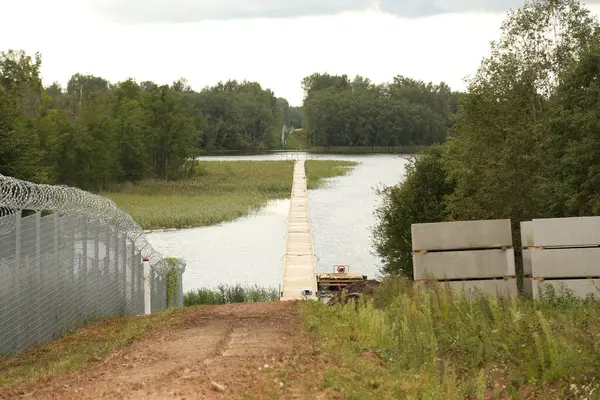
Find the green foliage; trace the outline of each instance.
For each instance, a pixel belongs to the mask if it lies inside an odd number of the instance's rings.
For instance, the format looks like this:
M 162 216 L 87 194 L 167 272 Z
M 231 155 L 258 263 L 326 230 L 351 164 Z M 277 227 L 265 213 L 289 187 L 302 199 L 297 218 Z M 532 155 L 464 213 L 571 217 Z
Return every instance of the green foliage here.
M 544 169 L 540 185 L 540 196 L 541 206 L 550 215 L 579 216 L 600 214 L 600 168 L 600 141 L 598 121 L 600 121 L 600 40 L 591 44 L 587 50 L 583 51 L 578 62 L 570 67 L 562 76 L 561 83 L 551 101 L 544 127 L 545 136 L 541 144 Z
M 212 150 L 216 149 L 257 150 L 267 148 L 281 148 L 280 137 L 286 105 L 278 101 L 271 90 L 264 90 L 257 82 L 246 82 L 238 83 L 236 80 L 218 84 L 212 87 L 203 89 L 196 97 L 196 105 L 202 110 L 204 117 L 204 135 L 201 145 L 203 149 Z
M 23 52 L 9 51 L 0 53 L 0 174 L 11 176 L 19 176 L 25 179 L 43 181 L 45 177 L 45 171 L 39 166 L 42 156 L 39 146 L 39 140 L 34 131 L 31 127 L 40 114 L 40 104 L 42 100 L 42 90 L 40 76 L 40 59 L 38 54 L 34 60 Z
M 213 305 L 250 302 L 266 302 L 279 300 L 279 293 L 277 288 L 265 288 L 257 286 L 243 286 L 239 285 L 219 285 L 217 289 L 201 288 L 187 292 L 184 296 L 184 306 Z
M 416 399 L 512 398 L 518 393 L 547 394 L 551 384 L 557 398 L 570 398 L 575 387 L 583 398 L 598 390 L 600 356 L 597 338 L 600 334 L 600 303 L 580 300 L 565 292 L 547 293 L 538 301 L 517 298 L 503 299 L 481 295 L 472 300 L 466 294 L 433 284 L 428 290 L 416 288 L 404 278 L 387 278 L 370 301 L 361 300 L 357 307 L 353 304 L 329 306 L 316 302 L 302 303 L 302 314 L 307 328 L 323 346 L 326 358 L 334 360 L 326 371 L 323 385 L 338 392 L 342 398 L 381 399 L 403 398 Z
M 440 220 L 512 219 L 513 237 L 519 258 L 519 222 L 534 218 L 597 215 L 600 211 L 599 170 L 597 166 L 600 161 L 600 143 L 597 139 L 600 101 L 599 71 L 600 26 L 581 3 L 575 0 L 553 0 L 543 2 L 529 1 L 521 8 L 511 11 L 503 24 L 501 38 L 491 44 L 491 51 L 469 83 L 468 92 L 460 96 L 450 139 L 440 146 L 438 168 L 432 173 L 429 164 L 415 165 L 408 175 L 407 181 L 398 187 L 384 191 L 384 206 L 378 211 L 379 222 L 374 231 L 378 253 L 384 260 L 386 272 L 402 271 L 410 275 L 411 262 L 406 252 L 410 246 L 410 223 Z M 428 176 L 429 172 L 437 175 L 437 179 L 420 179 L 418 191 L 413 184 L 416 176 Z
M 167 292 L 166 300 L 167 308 L 177 307 L 177 300 L 180 283 L 179 280 L 180 280 L 179 273 L 177 267 L 177 259 L 173 258 L 166 258 L 166 262 L 170 265 L 170 269 L 167 275 L 167 283 L 166 294 Z
M 345 75 L 314 74 L 304 79 L 303 86 L 306 95 L 303 107 L 303 131 L 311 147 L 320 147 L 344 146 L 359 147 L 425 145 L 443 142 L 451 125 L 450 117 L 456 107 L 456 96 L 444 82 L 437 85 L 414 80 L 400 76 L 395 77 L 392 83 L 384 85 L 374 85 L 368 79 L 358 76 L 352 81 Z
M 230 81 L 194 93 L 183 78 L 169 86 L 150 82 L 138 83 L 132 79 L 113 84 L 100 77 L 80 74 L 73 75 L 64 89 L 55 83 L 46 88 L 42 87 L 40 78 L 41 58 L 37 53 L 34 60 L 24 53 L 11 50 L 0 55 L 0 173 L 31 181 L 65 184 L 95 191 L 104 190 L 116 183 L 135 182 L 152 178 L 167 180 L 181 179 L 194 171 L 192 158 L 199 150 L 232 149 L 239 150 L 280 148 L 280 132 L 284 122 L 283 109 L 271 91 L 262 89 L 258 83 Z
M 452 184 L 447 181 L 442 161 L 441 148 L 433 147 L 412 159 L 407 167 L 406 177 L 401 185 L 383 188 L 379 191 L 383 201 L 375 212 L 377 223 L 373 230 L 373 242 L 376 253 L 383 261 L 382 273 L 400 273 L 408 277 L 413 277 L 412 261 L 411 223 L 439 222 L 445 220 L 447 216 L 445 197 L 452 193 L 454 188 Z

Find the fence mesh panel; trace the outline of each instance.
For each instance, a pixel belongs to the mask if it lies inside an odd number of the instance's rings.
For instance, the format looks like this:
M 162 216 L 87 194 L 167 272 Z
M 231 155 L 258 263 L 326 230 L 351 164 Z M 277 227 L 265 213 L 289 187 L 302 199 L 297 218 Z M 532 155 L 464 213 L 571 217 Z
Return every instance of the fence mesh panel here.
M 18 352 L 53 339 L 65 332 L 78 327 L 93 319 L 119 315 L 138 315 L 144 313 L 144 284 L 142 260 L 147 257 L 151 266 L 150 280 L 152 312 L 163 310 L 170 306 L 182 306 L 181 280 L 185 267 L 183 259 L 170 263 L 151 247 L 139 225 L 128 215 L 119 210 L 111 200 L 74 188 L 35 184 L 0 175 L 0 355 Z M 168 280 L 175 282 L 169 286 L 174 293 L 168 296 Z

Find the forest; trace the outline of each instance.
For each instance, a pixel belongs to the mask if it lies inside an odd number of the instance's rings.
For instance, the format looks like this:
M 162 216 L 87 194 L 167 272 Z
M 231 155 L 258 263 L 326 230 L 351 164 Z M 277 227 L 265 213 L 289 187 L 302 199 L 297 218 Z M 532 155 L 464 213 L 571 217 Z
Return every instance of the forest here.
M 314 146 L 387 147 L 414 145 L 429 145 L 443 142 L 452 123 L 451 116 L 457 111 L 457 103 L 460 93 L 453 92 L 448 85 L 443 82 L 437 84 L 416 80 L 399 75 L 393 78 L 392 82 L 383 84 L 375 84 L 365 77 L 357 76 L 351 80 L 345 75 L 333 75 L 316 73 L 303 80 L 302 84 L 305 94 L 303 109 L 304 132 L 307 142 Z
M 191 158 L 201 150 L 212 149 L 262 149 L 276 147 L 279 142 L 283 124 L 289 124 L 288 115 L 297 118 L 285 100 L 276 98 L 272 91 L 264 89 L 258 83 L 230 81 L 205 88 L 198 92 L 192 90 L 184 78 L 170 85 L 159 85 L 152 82 L 137 82 L 132 79 L 113 84 L 100 77 L 80 74 L 73 75 L 64 89 L 55 83 L 44 88 L 40 79 L 41 55 L 30 56 L 21 51 L 9 50 L 0 54 L 0 173 L 37 182 L 66 184 L 89 190 L 104 190 L 113 183 L 137 181 L 148 178 L 169 180 L 181 177 L 192 168 Z
M 272 90 L 266 89 L 256 82 L 229 80 L 195 92 L 184 78 L 165 86 L 131 79 L 115 83 L 94 75 L 73 74 L 64 88 L 57 83 L 44 86 L 41 79 L 42 59 L 41 54 L 29 55 L 19 49 L 0 52 L 0 174 L 41 183 L 64 184 L 92 191 L 105 191 L 117 184 L 151 179 L 174 180 L 193 174 L 194 156 L 203 153 L 221 151 L 261 151 L 282 149 L 281 135 L 284 126 L 287 130 L 305 128 L 300 133 L 308 146 L 373 146 L 426 145 L 443 142 L 453 114 L 456 110 L 456 96 L 445 83 L 433 84 L 398 76 L 389 84 L 376 85 L 359 75 L 351 81 L 348 77 L 316 73 L 302 80 L 305 97 L 302 107 L 291 107 L 286 99 L 276 97 Z
M 491 44 L 490 52 L 470 81 L 467 93 L 461 95 L 448 139 L 442 144 L 430 147 L 411 161 L 404 183 L 382 190 L 383 203 L 376 213 L 378 221 L 374 229 L 374 244 L 386 272 L 403 274 L 412 278 L 411 224 L 458 220 L 511 219 L 516 250 L 520 249 L 519 223 L 534 218 L 586 216 L 600 215 L 600 25 L 587 8 L 576 0 L 554 0 L 546 2 L 527 2 L 525 6 L 510 12 L 503 24 L 500 38 Z

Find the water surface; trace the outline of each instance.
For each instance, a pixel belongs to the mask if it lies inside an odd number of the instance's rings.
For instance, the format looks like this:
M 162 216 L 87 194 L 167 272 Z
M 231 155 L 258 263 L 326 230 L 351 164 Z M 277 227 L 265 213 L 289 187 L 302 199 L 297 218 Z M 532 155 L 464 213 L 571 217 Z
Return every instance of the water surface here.
M 305 158 L 358 161 L 360 163 L 349 175 L 328 180 L 326 187 L 309 191 L 309 213 L 312 223 L 314 248 L 317 259 L 317 272 L 331 272 L 334 264 L 349 264 L 351 272 L 360 272 L 373 279 L 379 275 L 379 260 L 372 254 L 371 237 L 371 228 L 375 222 L 373 213 L 380 200 L 375 190 L 378 185 L 394 185 L 403 178 L 406 162 L 406 158 L 395 155 L 321 155 L 313 156 L 302 153 L 275 153 L 263 155 L 199 157 L 203 160 L 226 161 L 249 160 L 275 160 Z M 183 283 L 185 291 L 200 287 L 214 287 L 220 284 L 245 284 L 278 287 L 282 278 L 286 222 L 289 200 L 272 201 L 264 210 L 258 213 L 216 226 L 152 233 L 148 234 L 149 242 L 164 255 L 184 257 L 188 261 Z

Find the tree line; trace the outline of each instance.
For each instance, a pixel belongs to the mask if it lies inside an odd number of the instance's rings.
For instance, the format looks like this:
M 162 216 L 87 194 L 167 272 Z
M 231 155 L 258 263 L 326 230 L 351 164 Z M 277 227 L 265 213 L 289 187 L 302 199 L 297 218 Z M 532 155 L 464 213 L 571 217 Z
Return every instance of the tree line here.
M 312 146 L 343 146 L 360 147 L 418 145 L 427 145 L 443 142 L 452 123 L 451 116 L 456 112 L 458 93 L 452 91 L 448 85 L 443 82 L 437 84 L 425 82 L 398 75 L 391 83 L 375 84 L 360 75 L 351 80 L 347 75 L 335 75 L 316 73 L 305 78 L 302 83 L 305 94 L 303 106 L 303 119 L 306 141 Z
M 527 2 L 523 7 L 510 12 L 502 26 L 500 39 L 492 43 L 489 56 L 485 58 L 470 82 L 467 93 L 461 97 L 449 139 L 443 144 L 429 148 L 411 162 L 406 178 L 401 184 L 382 190 L 383 202 L 377 213 L 378 221 L 373 232 L 375 248 L 383 263 L 383 271 L 412 275 L 411 238 L 411 224 L 458 220 L 499 219 L 511 218 L 516 249 L 520 249 L 519 222 L 534 218 L 600 215 L 600 24 L 578 0 L 553 0 L 545 2 Z
M 65 88 L 56 83 L 44 87 L 40 77 L 41 55 L 30 56 L 22 51 L 8 50 L 0 54 L 0 174 L 37 182 L 68 185 L 94 191 L 107 190 L 119 183 L 153 179 L 179 179 L 194 171 L 194 156 L 203 151 L 281 149 L 282 128 L 302 128 L 309 144 L 316 146 L 392 146 L 412 144 L 425 145 L 444 141 L 456 108 L 457 96 L 445 83 L 433 84 L 398 76 L 390 84 L 376 85 L 359 75 L 351 81 L 346 75 L 313 74 L 302 81 L 306 96 L 303 107 L 291 107 L 286 99 L 279 98 L 256 82 L 232 80 L 194 91 L 184 78 L 169 85 L 160 85 L 150 81 L 138 82 L 133 79 L 112 83 L 99 76 L 79 74 L 72 75 Z
M 151 82 L 137 82 L 131 79 L 113 84 L 101 77 L 79 74 L 73 75 L 65 88 L 56 83 L 43 87 L 40 77 L 41 55 L 32 57 L 21 51 L 9 50 L 0 54 L 0 174 L 38 182 L 67 184 L 90 190 L 103 190 L 115 183 L 136 181 L 148 178 L 175 179 L 188 173 L 193 167 L 192 157 L 202 150 L 239 150 L 279 148 L 282 125 L 297 123 L 297 112 L 283 99 L 278 99 L 271 90 L 263 89 L 259 83 L 230 81 L 205 88 L 198 92 L 192 90 L 184 78 L 170 85 L 161 85 Z

